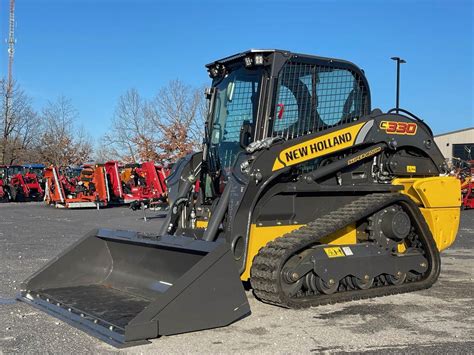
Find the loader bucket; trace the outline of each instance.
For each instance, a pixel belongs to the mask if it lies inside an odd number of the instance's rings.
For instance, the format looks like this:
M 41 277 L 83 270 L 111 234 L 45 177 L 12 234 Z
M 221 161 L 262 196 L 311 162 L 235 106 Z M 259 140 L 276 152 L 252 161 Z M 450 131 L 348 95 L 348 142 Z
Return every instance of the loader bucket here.
M 211 242 L 176 236 L 151 237 L 134 232 L 99 229 L 91 232 L 45 266 L 22 284 L 19 299 L 53 315 L 117 347 L 147 343 L 146 339 L 167 335 L 225 326 L 249 314 L 250 308 L 235 264 L 229 246 L 225 243 Z

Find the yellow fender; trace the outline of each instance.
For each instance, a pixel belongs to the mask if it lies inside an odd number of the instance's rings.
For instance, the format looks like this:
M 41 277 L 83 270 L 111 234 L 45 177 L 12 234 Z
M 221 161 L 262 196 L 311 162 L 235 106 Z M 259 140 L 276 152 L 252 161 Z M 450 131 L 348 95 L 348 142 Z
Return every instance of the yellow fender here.
M 392 184 L 397 185 L 401 185 L 405 188 L 401 192 L 409 197 L 418 205 L 429 227 L 437 246 L 438 250 L 441 251 L 451 246 L 456 238 L 460 221 L 460 208 L 462 201 L 461 195 L 460 182 L 458 178 L 447 176 L 439 176 L 441 177 L 417 178 L 398 178 L 393 180 Z

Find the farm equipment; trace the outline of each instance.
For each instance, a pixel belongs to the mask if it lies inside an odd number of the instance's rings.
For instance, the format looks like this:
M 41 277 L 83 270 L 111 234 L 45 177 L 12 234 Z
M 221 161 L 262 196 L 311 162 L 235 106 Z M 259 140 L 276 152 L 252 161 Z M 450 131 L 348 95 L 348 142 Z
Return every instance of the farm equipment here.
M 82 169 L 80 166 L 63 166 L 65 167 L 60 167 L 59 170 L 60 174 L 64 176 L 70 183 L 75 185 L 77 182 L 80 176 Z
M 105 171 L 106 175 L 108 188 L 109 190 L 110 200 L 117 204 L 123 203 L 124 197 L 123 186 L 120 173 L 119 166 L 118 162 L 114 161 L 109 161 L 104 164 Z
M 458 173 L 458 177 L 461 181 L 462 205 L 464 209 L 474 209 L 474 161 L 472 160 L 465 163 L 464 168 Z
M 45 169 L 45 176 L 48 186 L 47 203 L 54 204 L 58 207 L 75 208 L 115 205 L 137 201 L 146 201 L 164 198 L 166 189 L 165 183 L 166 171 L 160 166 L 155 166 L 153 162 L 145 163 L 129 169 L 127 184 L 123 180 L 124 173 L 120 168 L 118 162 L 110 161 L 103 164 L 99 164 L 94 167 L 90 166 L 85 166 L 77 177 L 68 177 L 67 172 L 71 173 L 72 169 L 61 170 L 55 167 Z
M 61 174 L 61 169 L 55 166 L 51 166 L 44 169 L 44 173 L 43 175 L 46 183 L 45 186 L 45 202 L 50 205 L 65 204 L 66 198 L 72 198 L 75 193 L 76 183 L 69 180 L 65 174 Z
M 6 178 L 9 196 L 11 201 L 21 202 L 22 201 L 42 201 L 44 196 L 44 191 L 40 184 L 38 177 L 34 172 L 26 171 L 23 166 L 15 165 L 6 167 Z
M 44 164 L 25 164 L 27 165 L 23 165 L 24 170 L 25 168 L 26 174 L 35 174 L 37 180 L 41 187 L 44 192 L 45 188 L 45 181 L 43 177 L 45 166 Z
M 92 231 L 21 284 L 20 299 L 116 346 L 133 345 L 156 337 L 228 325 L 251 313 L 242 282 L 248 282 L 258 300 L 291 309 L 427 289 L 437 280 L 440 270 L 440 251 L 454 243 L 459 223 L 461 198 L 459 180 L 448 176 L 444 158 L 434 141 L 432 132 L 425 122 L 407 111 L 399 108 L 384 113 L 371 107 L 369 86 L 363 71 L 350 62 L 274 50 L 252 50 L 210 63 L 207 67 L 214 84 L 207 92 L 209 110 L 205 131 L 204 150 L 187 156 L 176 163 L 167 181 L 170 209 L 160 230 L 155 235 L 104 229 Z
M 83 167 L 78 177 L 72 179 L 78 179 L 73 181 L 64 174 L 60 174 L 60 169 L 53 166 L 45 169 L 44 176 L 46 180 L 47 191 L 45 199 L 47 203 L 59 208 L 80 208 L 105 207 L 110 200 L 109 188 L 106 171 L 104 166 L 97 165 L 93 166 L 88 165 Z
M 72 199 L 76 194 L 76 186 L 78 182 L 82 168 L 62 167 L 59 168 L 54 166 L 49 167 L 44 169 L 43 175 L 45 182 L 45 202 L 50 205 L 65 204 L 66 199 Z
M 127 167 L 120 167 L 117 161 L 108 161 L 104 165 L 107 176 L 111 199 L 112 203 L 120 204 L 125 203 L 152 201 L 165 201 L 166 187 L 165 180 L 169 170 L 163 168 L 161 165 L 157 165 L 153 162 L 145 162 L 141 164 Z
M 5 166 L 0 166 L 0 203 L 9 202 L 10 200 L 9 193 L 7 185 L 7 167 Z
M 169 170 L 161 165 L 158 165 L 151 161 L 132 167 L 125 167 L 123 170 L 122 175 L 124 198 L 125 203 L 132 203 L 132 208 L 143 204 L 148 205 L 154 203 L 164 203 L 166 200 L 166 185 L 165 180 L 169 174 Z

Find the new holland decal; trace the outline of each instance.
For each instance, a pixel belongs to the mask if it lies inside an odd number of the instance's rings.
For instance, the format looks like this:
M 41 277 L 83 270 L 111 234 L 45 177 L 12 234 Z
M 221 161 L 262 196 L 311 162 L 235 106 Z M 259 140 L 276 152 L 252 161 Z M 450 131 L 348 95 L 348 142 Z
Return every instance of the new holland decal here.
M 365 122 L 323 135 L 290 147 L 280 152 L 279 156 L 275 160 L 272 171 L 276 171 L 285 167 L 297 164 L 343 149 L 350 147 L 354 144 L 358 133 L 365 123 Z

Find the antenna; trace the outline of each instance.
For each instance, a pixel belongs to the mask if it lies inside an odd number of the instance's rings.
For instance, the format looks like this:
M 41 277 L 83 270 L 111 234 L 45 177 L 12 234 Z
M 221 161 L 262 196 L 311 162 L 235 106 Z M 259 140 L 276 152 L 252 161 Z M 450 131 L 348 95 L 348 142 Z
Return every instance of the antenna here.
M 8 50 L 9 59 L 8 68 L 8 76 L 6 86 L 5 100 L 4 123 L 3 132 L 2 157 L 2 163 L 5 163 L 6 148 L 11 122 L 11 105 L 13 85 L 13 73 L 12 75 L 13 68 L 14 46 L 15 45 L 14 30 L 15 25 L 14 14 L 15 2 L 14 0 L 10 0 L 9 27 Z
M 15 40 L 14 36 L 15 22 L 14 14 L 15 4 L 15 0 L 10 0 L 9 26 L 8 52 L 9 57 L 8 70 L 8 75 L 7 90 L 8 96 L 10 98 L 13 85 L 13 72 L 12 74 L 13 68 L 14 50 Z
M 400 64 L 403 64 L 407 62 L 405 60 L 400 58 L 401 57 L 392 57 L 391 59 L 397 62 L 397 70 L 396 93 L 396 112 L 399 113 L 399 103 L 400 85 Z

